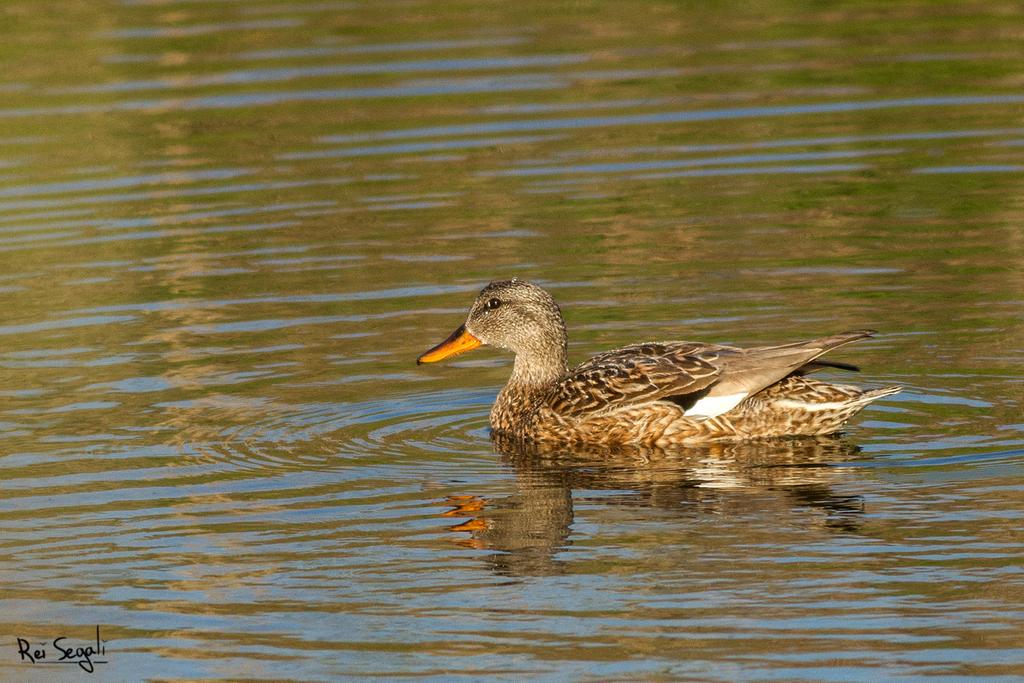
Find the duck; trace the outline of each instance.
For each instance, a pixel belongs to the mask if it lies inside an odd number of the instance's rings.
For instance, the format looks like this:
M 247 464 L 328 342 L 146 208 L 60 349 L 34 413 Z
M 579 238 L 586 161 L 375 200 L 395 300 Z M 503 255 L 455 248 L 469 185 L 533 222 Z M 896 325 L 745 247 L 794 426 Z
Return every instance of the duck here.
M 835 434 L 869 403 L 902 390 L 897 386 L 869 389 L 818 380 L 807 375 L 824 368 L 858 371 L 857 366 L 820 359 L 829 351 L 876 335 L 872 329 L 851 330 L 807 341 L 747 348 L 701 342 L 669 341 L 635 343 L 595 355 L 570 369 L 568 362 L 567 330 L 560 308 L 551 295 L 540 286 L 518 278 L 487 283 L 471 305 L 465 322 L 443 341 L 417 357 L 417 364 L 436 363 L 485 345 L 513 352 L 512 374 L 495 399 L 489 417 L 492 435 L 539 444 L 658 447 L 699 442 Z

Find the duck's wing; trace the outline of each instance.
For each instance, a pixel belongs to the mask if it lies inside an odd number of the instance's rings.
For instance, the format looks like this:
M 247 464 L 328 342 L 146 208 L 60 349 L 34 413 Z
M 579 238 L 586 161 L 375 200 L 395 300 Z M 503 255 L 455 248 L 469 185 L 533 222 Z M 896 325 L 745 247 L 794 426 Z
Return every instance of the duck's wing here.
M 874 335 L 872 330 L 854 330 L 813 340 L 775 346 L 744 349 L 728 346 L 687 342 L 646 343 L 629 346 L 593 357 L 578 367 L 554 387 L 547 403 L 558 415 L 577 416 L 619 409 L 657 400 L 670 400 L 684 410 L 687 417 L 698 420 L 710 418 L 727 412 L 749 397 L 791 374 L 802 374 L 826 365 L 850 370 L 854 367 L 817 360 L 821 355 L 835 348 Z
M 548 407 L 560 415 L 576 417 L 623 408 L 664 398 L 687 395 L 702 391 L 717 381 L 722 370 L 715 362 L 716 350 L 729 348 L 697 343 L 671 342 L 636 344 L 598 355 L 586 361 L 572 371 L 554 387 L 548 397 Z
M 854 330 L 817 339 L 775 346 L 740 349 L 721 347 L 711 355 L 699 354 L 701 358 L 713 363 L 722 370 L 721 378 L 697 402 L 687 409 L 686 416 L 696 418 L 714 417 L 727 412 L 744 400 L 791 374 L 805 374 L 821 367 L 838 367 L 844 369 L 855 369 L 855 366 L 817 360 L 820 356 L 833 349 L 872 336 L 875 332 L 871 330 Z

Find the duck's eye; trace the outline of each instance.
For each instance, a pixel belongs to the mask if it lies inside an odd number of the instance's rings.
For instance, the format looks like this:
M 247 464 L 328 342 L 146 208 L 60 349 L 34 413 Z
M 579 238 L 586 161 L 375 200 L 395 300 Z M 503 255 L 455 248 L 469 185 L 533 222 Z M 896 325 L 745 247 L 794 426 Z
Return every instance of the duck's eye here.
M 485 310 L 493 310 L 499 307 L 502 302 L 497 298 L 490 298 L 485 305 Z

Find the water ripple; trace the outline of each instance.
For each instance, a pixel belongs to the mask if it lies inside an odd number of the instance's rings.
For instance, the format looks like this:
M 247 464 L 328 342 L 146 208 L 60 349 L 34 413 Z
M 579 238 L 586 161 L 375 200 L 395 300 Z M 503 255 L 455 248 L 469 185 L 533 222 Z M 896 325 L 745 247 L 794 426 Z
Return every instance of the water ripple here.
M 305 22 L 298 19 L 283 18 L 279 19 L 253 20 L 234 22 L 225 22 L 210 24 L 201 24 L 166 26 L 140 27 L 130 27 L 111 30 L 103 33 L 102 37 L 122 39 L 177 38 L 209 35 L 217 33 L 241 31 L 254 31 L 297 27 L 302 26 Z
M 433 72 L 520 69 L 532 67 L 568 65 L 583 63 L 591 58 L 586 55 L 559 54 L 555 55 L 534 55 L 510 57 L 459 58 L 394 62 L 327 65 L 242 70 L 210 75 L 178 75 L 172 78 L 153 80 L 127 80 L 98 85 L 77 86 L 54 90 L 55 94 L 75 93 L 79 94 L 145 91 L 245 84 L 273 83 L 328 76 Z
M 353 403 L 319 403 L 291 406 L 264 401 L 242 402 L 228 398 L 207 397 L 202 399 L 160 403 L 153 406 L 167 412 L 169 424 L 187 424 L 183 437 L 187 438 L 190 450 L 203 460 L 211 459 L 239 469 L 283 468 L 300 470 L 312 466 L 321 469 L 363 467 L 390 462 L 398 464 L 420 461 L 427 463 L 439 455 L 447 458 L 478 457 L 482 447 L 487 451 L 487 416 L 493 396 L 491 391 L 411 393 L 397 400 L 371 400 Z
M 536 176 L 559 175 L 565 173 L 584 173 L 597 174 L 664 169 L 671 169 L 714 165 L 753 164 L 781 161 L 805 161 L 854 158 L 898 154 L 903 150 L 890 148 L 867 150 L 845 150 L 799 153 L 754 154 L 711 157 L 694 159 L 615 162 L 559 166 L 536 166 L 480 172 L 485 176 Z
M 573 130 L 613 126 L 634 126 L 709 121 L 724 121 L 749 118 L 753 119 L 770 117 L 928 107 L 962 107 L 1024 103 L 1024 95 L 1005 95 L 950 96 L 819 103 L 698 110 L 552 119 L 512 120 L 424 127 L 366 133 L 325 136 L 321 141 L 328 143 L 360 142 L 380 140 L 407 139 L 453 135 L 477 135 L 528 131 Z

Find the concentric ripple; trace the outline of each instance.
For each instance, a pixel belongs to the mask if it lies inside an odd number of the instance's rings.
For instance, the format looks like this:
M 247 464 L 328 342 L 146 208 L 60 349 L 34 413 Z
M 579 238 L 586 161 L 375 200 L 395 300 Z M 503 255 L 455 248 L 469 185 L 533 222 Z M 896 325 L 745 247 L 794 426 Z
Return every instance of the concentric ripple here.
M 288 405 L 266 401 L 246 402 L 233 401 L 228 397 L 208 397 L 200 400 L 167 403 L 159 405 L 170 414 L 168 424 L 186 424 L 178 433 L 181 445 L 198 461 L 231 469 L 339 469 L 382 463 L 409 465 L 415 462 L 478 456 L 481 451 L 489 451 L 487 419 L 493 390 L 427 392 L 353 403 L 316 403 Z

